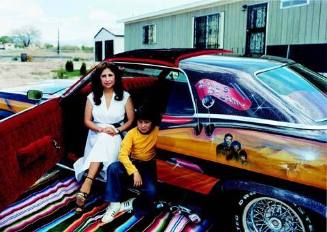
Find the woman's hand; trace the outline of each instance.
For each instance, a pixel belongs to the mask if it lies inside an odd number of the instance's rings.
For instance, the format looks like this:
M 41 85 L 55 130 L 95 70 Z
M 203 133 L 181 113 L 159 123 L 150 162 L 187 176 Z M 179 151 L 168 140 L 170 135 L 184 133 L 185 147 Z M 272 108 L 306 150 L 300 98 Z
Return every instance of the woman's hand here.
M 109 135 L 113 136 L 117 134 L 115 128 L 111 127 L 107 127 L 103 129 L 105 130 L 103 132 L 108 134 Z
M 142 178 L 139 172 L 137 171 L 133 173 L 134 187 L 138 187 L 142 186 Z

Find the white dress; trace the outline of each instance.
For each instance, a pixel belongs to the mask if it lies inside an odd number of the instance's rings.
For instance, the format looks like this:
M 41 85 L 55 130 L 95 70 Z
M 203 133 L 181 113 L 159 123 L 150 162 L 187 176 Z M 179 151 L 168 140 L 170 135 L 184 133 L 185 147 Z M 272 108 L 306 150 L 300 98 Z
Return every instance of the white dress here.
M 89 167 L 91 162 L 100 162 L 104 164 L 100 173 L 105 182 L 107 178 L 107 174 L 106 174 L 108 166 L 113 162 L 117 161 L 118 154 L 120 149 L 121 140 L 121 136 L 119 135 L 112 136 L 105 133 L 101 133 L 89 130 L 85 148 L 84 152 L 84 156 L 77 160 L 74 164 L 75 176 L 79 182 L 82 178 L 84 173 Z M 106 103 L 104 95 L 101 98 L 101 105 L 95 105 L 93 98 L 93 93 L 90 93 L 87 97 L 92 105 L 92 112 L 93 120 L 96 125 L 100 127 L 106 127 L 111 126 L 116 123 L 122 123 L 124 119 L 125 113 L 125 106 L 130 93 L 124 92 L 122 101 L 117 101 L 114 99 L 115 93 L 113 94 L 109 108 L 107 109 Z

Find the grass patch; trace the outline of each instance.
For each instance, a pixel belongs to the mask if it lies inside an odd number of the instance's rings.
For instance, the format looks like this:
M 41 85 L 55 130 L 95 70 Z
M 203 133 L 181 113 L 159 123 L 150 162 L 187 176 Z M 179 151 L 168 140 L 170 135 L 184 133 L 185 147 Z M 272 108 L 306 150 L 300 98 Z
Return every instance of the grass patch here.
M 64 69 L 60 69 L 58 70 L 53 70 L 52 72 L 56 73 L 55 78 L 62 79 L 69 79 L 74 77 L 81 76 L 80 71 L 81 70 L 75 70 L 71 72 L 68 72 Z

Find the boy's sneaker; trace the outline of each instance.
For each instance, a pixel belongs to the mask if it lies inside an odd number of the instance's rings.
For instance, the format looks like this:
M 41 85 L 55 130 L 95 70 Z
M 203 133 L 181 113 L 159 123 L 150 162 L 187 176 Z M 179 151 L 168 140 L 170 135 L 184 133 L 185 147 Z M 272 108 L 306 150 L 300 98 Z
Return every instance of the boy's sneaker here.
M 199 215 L 194 213 L 190 214 L 189 213 L 188 217 L 192 222 L 197 224 L 201 222 L 201 219 Z
M 133 209 L 133 202 L 135 199 L 136 198 L 131 198 L 126 201 L 121 203 L 120 206 L 120 211 L 124 211 L 127 212 L 125 211 L 131 212 Z
M 114 220 L 117 215 L 120 211 L 120 203 L 114 203 L 116 204 L 111 204 L 107 207 L 106 211 L 101 220 L 104 223 L 108 223 Z

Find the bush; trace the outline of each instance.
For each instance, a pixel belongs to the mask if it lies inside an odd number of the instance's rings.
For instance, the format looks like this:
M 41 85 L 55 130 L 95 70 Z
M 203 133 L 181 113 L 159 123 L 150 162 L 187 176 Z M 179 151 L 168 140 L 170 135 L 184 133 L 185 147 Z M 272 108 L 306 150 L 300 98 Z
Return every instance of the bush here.
M 65 68 L 67 72 L 73 72 L 74 71 L 74 67 L 73 62 L 74 61 L 68 60 L 65 65 Z
M 82 45 L 81 48 L 82 51 L 85 52 L 93 52 L 93 47 L 89 47 Z
M 46 43 L 45 42 L 44 46 L 46 49 L 50 49 L 54 47 L 52 44 Z
M 80 68 L 80 73 L 81 75 L 85 75 L 87 71 L 86 68 L 86 64 L 83 62 Z
M 16 56 L 11 59 L 14 61 L 18 61 L 18 57 Z
M 27 61 L 30 62 L 32 62 L 32 56 L 30 55 L 27 56 Z
M 75 57 L 74 56 L 73 61 L 79 61 L 81 59 L 79 57 Z
M 64 73 L 66 72 L 62 69 L 61 69 L 57 71 L 57 76 L 59 79 L 63 79 L 64 77 Z

